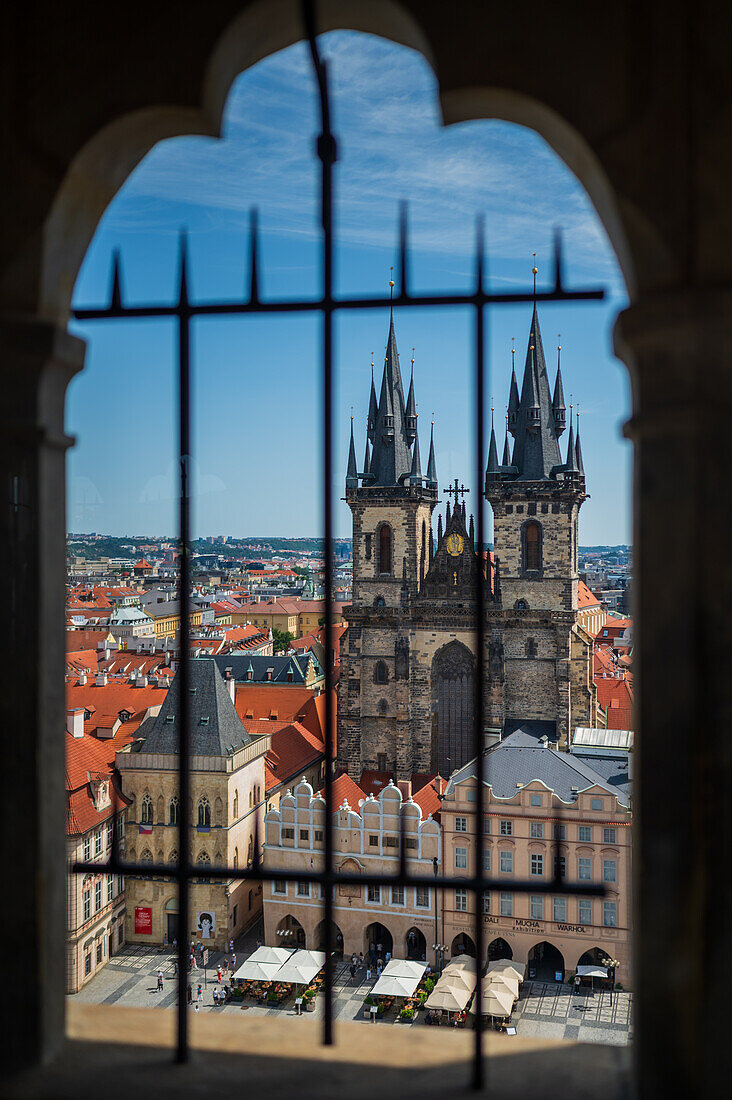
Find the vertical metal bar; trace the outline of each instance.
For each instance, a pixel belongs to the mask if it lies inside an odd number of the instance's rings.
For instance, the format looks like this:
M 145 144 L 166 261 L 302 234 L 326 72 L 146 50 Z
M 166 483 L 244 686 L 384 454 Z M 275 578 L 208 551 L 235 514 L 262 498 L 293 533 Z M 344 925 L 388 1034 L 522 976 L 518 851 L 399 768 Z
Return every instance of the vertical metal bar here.
M 475 307 L 475 468 L 476 504 L 476 532 L 478 547 L 478 567 L 475 572 L 476 666 L 474 705 L 474 753 L 476 761 L 477 787 L 476 810 L 476 848 L 477 878 L 483 884 L 484 773 L 484 677 L 485 580 L 483 568 L 483 550 L 485 543 L 485 532 L 483 498 L 483 466 L 485 450 L 484 428 L 485 406 L 484 363 L 484 304 L 479 300 Z M 483 936 L 483 889 L 475 892 L 476 998 L 476 1019 L 472 1082 L 473 1090 L 483 1089 L 484 1079 L 482 1008 L 482 974 L 484 961 Z M 476 228 L 476 291 L 479 296 L 483 289 L 483 263 L 484 245 L 483 222 L 479 217 Z
M 326 65 L 319 57 L 316 39 L 314 0 L 303 0 L 303 17 L 318 85 L 321 115 L 321 132 L 318 138 L 317 149 L 322 168 L 321 185 L 321 216 L 323 235 L 323 478 L 325 620 L 324 624 L 326 656 L 325 667 L 325 759 L 326 765 L 325 788 L 326 813 L 324 859 L 325 867 L 325 893 L 324 910 L 325 932 L 325 981 L 324 1044 L 333 1044 L 333 878 L 332 766 L 333 754 L 333 713 L 332 702 L 333 680 L 331 655 L 333 651 L 333 513 L 331 488 L 333 472 L 333 442 L 332 435 L 333 401 L 332 363 L 333 351 L 333 249 L 332 216 L 332 170 L 336 157 L 335 141 L 330 128 Z
M 179 685 L 179 814 L 178 818 L 179 858 L 177 873 L 179 897 L 178 964 L 177 1063 L 188 1062 L 188 1023 L 186 991 L 188 960 L 187 944 L 190 926 L 189 910 L 190 822 L 189 692 L 190 682 L 190 628 L 188 603 L 190 588 L 190 562 L 188 552 L 190 540 L 190 459 L 191 455 L 190 420 L 190 320 L 187 281 L 186 242 L 182 237 L 180 261 L 180 286 L 177 318 L 178 357 L 179 441 L 179 463 L 180 485 L 179 518 L 180 569 L 179 573 L 180 647 L 181 658 L 176 677 Z

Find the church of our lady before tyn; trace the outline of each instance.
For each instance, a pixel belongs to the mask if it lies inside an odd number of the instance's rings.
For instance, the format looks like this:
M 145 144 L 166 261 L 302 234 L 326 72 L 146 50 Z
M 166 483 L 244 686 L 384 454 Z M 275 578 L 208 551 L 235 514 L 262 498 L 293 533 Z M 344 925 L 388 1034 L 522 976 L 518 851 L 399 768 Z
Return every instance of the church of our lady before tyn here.
M 414 773 L 437 772 L 446 777 L 473 757 L 473 709 L 475 664 L 475 569 L 486 570 L 484 693 L 485 734 L 488 743 L 528 722 L 564 748 L 574 726 L 598 726 L 597 700 L 592 671 L 593 640 L 578 622 L 578 514 L 587 492 L 578 430 L 570 418 L 566 455 L 563 460 L 559 441 L 567 426 L 560 363 L 552 392 L 549 383 L 537 311 L 534 306 L 521 389 L 512 370 L 502 461 L 492 429 L 484 489 L 494 515 L 494 554 L 476 552 L 473 523 L 456 482 L 435 530 L 432 515 L 439 502 L 433 427 L 425 473 L 420 456 L 413 371 L 405 401 L 392 313 L 378 401 L 372 375 L 364 461 L 359 472 L 352 426 L 345 496 L 353 514 L 353 598 L 342 653 L 338 708 L 338 763 L 357 781 L 365 768 L 409 779 Z

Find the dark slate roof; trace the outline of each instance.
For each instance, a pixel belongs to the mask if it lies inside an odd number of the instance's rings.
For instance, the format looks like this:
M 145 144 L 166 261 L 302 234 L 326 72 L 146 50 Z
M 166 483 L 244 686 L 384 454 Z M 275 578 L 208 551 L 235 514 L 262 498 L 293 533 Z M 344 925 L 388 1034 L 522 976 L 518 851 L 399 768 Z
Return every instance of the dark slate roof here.
M 252 740 L 236 712 L 232 699 L 214 660 L 209 658 L 199 658 L 190 661 L 190 688 L 189 703 L 191 738 L 191 754 L 196 755 L 225 756 L 231 755 Z M 159 754 L 175 754 L 179 753 L 180 725 L 180 675 L 176 673 L 157 717 L 147 719 L 139 728 L 139 736 L 144 740 L 138 751 Z
M 578 793 L 597 785 L 616 797 L 622 806 L 630 806 L 630 782 L 627 777 L 627 763 L 625 767 L 625 781 L 620 779 L 624 762 L 617 760 L 612 762 L 615 767 L 608 778 L 598 767 L 595 758 L 589 763 L 587 758 L 540 746 L 534 737 L 521 730 L 498 743 L 486 755 L 485 774 L 487 782 L 496 797 L 511 798 L 517 794 L 517 783 L 525 785 L 535 780 L 541 781 L 566 803 L 576 802 Z M 475 762 L 471 761 L 453 774 L 448 784 L 447 795 L 455 784 L 476 775 Z
M 517 480 L 539 481 L 549 479 L 553 469 L 562 463 L 537 310 L 534 306 L 528 342 L 520 402 L 511 430 L 515 440 L 512 463 L 518 470 Z M 530 406 L 538 406 L 541 415 L 538 428 L 530 430 L 528 415 Z M 515 401 L 512 378 L 512 401 Z
M 220 655 L 213 658 L 223 677 L 229 667 L 236 682 L 244 682 L 248 680 L 248 672 L 251 667 L 253 675 L 250 682 L 259 683 L 271 682 L 281 684 L 294 684 L 305 685 L 308 671 L 308 663 L 313 661 L 315 675 L 321 674 L 321 668 L 315 656 L 310 651 L 304 653 L 274 656 L 251 655 L 247 653 Z M 272 668 L 272 680 L 268 681 L 267 672 Z M 292 679 L 287 678 L 292 672 Z
M 392 312 L 390 322 L 379 403 L 377 411 L 370 471 L 371 475 L 370 485 L 385 486 L 402 485 L 401 479 L 411 471 L 412 459 L 405 418 L 405 402 Z M 386 416 L 393 417 L 393 428 L 387 428 L 385 422 Z

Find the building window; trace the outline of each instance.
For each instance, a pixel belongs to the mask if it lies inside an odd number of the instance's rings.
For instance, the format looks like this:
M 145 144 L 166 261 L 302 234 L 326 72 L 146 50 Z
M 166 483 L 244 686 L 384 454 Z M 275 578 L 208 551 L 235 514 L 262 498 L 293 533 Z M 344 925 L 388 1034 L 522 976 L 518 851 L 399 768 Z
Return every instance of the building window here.
M 542 895 L 530 895 L 530 913 L 531 919 L 538 920 L 543 920 L 543 902 L 544 900 Z
M 541 569 L 541 528 L 538 522 L 530 521 L 524 526 L 523 533 L 524 555 L 524 567 L 526 571 L 537 571 Z
M 310 896 L 310 886 L 309 882 L 303 882 L 301 881 L 297 883 L 297 896 L 308 897 Z
M 300 841 L 304 841 L 309 843 L 309 829 L 300 829 L 299 834 Z
M 378 835 L 374 834 L 369 834 L 369 845 L 373 847 L 378 846 L 379 840 Z
M 540 807 L 542 804 L 542 795 L 533 793 L 530 796 L 530 805 L 533 807 Z
M 388 669 L 386 663 L 383 661 L 378 661 L 374 668 L 374 681 L 377 683 L 384 684 L 388 682 Z
M 113 822 L 109 821 L 106 826 L 106 846 L 107 848 L 111 847 L 112 843 L 113 835 Z
M 391 891 L 391 902 L 395 905 L 405 905 L 405 891 L 403 886 L 392 886 Z
M 91 972 L 92 962 L 91 953 L 87 953 L 85 957 L 85 975 L 89 975 Z
M 102 881 L 101 879 L 96 882 L 95 887 L 95 912 L 101 910 L 103 902 L 102 901 Z
M 511 851 L 502 850 L 500 853 L 500 869 L 501 873 L 513 873 L 513 852 Z
M 380 886 L 370 885 L 367 889 L 367 901 L 379 904 L 381 903 Z
M 483 872 L 490 872 L 491 868 L 491 853 L 490 849 L 483 849 Z
M 531 854 L 530 869 L 531 875 L 543 876 L 543 855 L 539 854 Z
M 238 791 L 235 791 L 234 795 L 233 804 L 232 816 L 234 820 L 237 820 L 239 816 L 238 807 L 239 802 L 238 795 Z
M 294 827 L 282 827 L 282 833 L 283 839 L 294 839 Z
M 179 801 L 177 796 L 174 796 L 169 803 L 169 825 L 178 825 L 179 821 Z
M 467 889 L 455 889 L 455 910 L 459 912 L 467 912 Z
M 467 832 L 467 817 L 455 817 L 455 832 Z
M 513 916 L 513 893 L 507 892 L 501 892 L 500 899 L 500 914 L 503 916 Z
M 554 863 L 555 876 L 561 878 L 566 878 L 566 856 L 555 856 Z
M 592 925 L 592 901 L 589 899 L 578 899 L 578 922 L 583 925 Z
M 205 794 L 200 800 L 198 806 L 198 827 L 210 827 L 211 821 L 211 807 Z
M 392 575 L 392 532 L 389 524 L 383 524 L 379 530 L 379 573 Z
M 454 863 L 456 869 L 463 869 L 467 870 L 468 864 L 468 850 L 464 847 L 456 847 L 454 854 Z
M 371 560 L 372 554 L 372 534 L 365 534 L 365 556 L 366 560 Z
M 592 874 L 592 862 L 591 858 L 581 857 L 578 860 L 578 880 L 591 880 Z
M 124 819 L 121 814 L 117 819 L 117 829 L 118 839 L 123 839 L 124 833 Z
M 606 927 L 617 927 L 617 902 L 613 901 L 603 901 L 603 925 Z
M 542 839 L 544 835 L 544 828 L 543 823 L 531 822 L 530 825 L 530 834 L 531 838 L 538 839 Z
M 538 649 L 536 639 L 532 637 L 527 639 L 525 643 L 525 656 L 529 658 L 536 658 L 538 654 Z
M 102 961 L 102 943 L 101 941 L 96 944 L 96 964 L 100 965 Z
M 596 810 L 601 811 L 603 808 L 603 800 L 599 798 L 591 798 L 591 808 L 594 812 Z
M 555 840 L 566 840 L 566 826 L 560 825 L 555 824 L 553 830 L 553 835 Z
M 581 842 L 592 843 L 592 830 L 591 826 L 581 826 L 578 827 L 578 841 Z
M 94 839 L 94 845 L 95 855 L 101 855 L 103 848 L 103 834 L 101 829 L 95 830 Z
M 465 792 L 466 801 L 471 802 L 475 802 L 477 799 L 477 791 L 473 789 L 470 789 Z
M 398 847 L 398 837 L 389 835 L 384 837 L 383 844 L 385 848 L 394 848 Z
M 416 906 L 422 908 L 428 908 L 430 904 L 430 892 L 428 887 L 417 887 L 415 893 L 415 898 Z
M 490 892 L 485 892 L 483 895 L 483 914 L 486 915 L 490 914 L 491 910 L 491 897 Z
M 87 862 L 91 859 L 91 836 L 87 834 L 84 838 L 83 850 L 84 852 L 84 861 Z
M 562 923 L 566 922 L 566 898 L 562 897 L 553 897 L 553 921 Z
M 617 882 L 617 864 L 616 860 L 603 860 L 603 881 L 613 883 Z
M 275 880 L 273 884 L 273 894 L 282 895 L 287 895 L 287 882 L 282 880 Z
M 107 902 L 110 903 L 113 901 L 114 895 L 114 878 L 111 874 L 107 879 Z
M 500 834 L 504 836 L 512 836 L 512 820 L 501 820 L 500 825 Z
M 236 927 L 238 923 L 238 904 L 233 906 L 232 918 L 233 926 Z
M 490 835 L 491 831 L 491 822 L 490 818 L 486 817 L 484 819 L 483 835 Z
M 603 828 L 603 844 L 617 844 L 617 830 L 612 827 Z
M 233 864 L 234 869 L 238 869 L 239 862 L 239 858 L 238 847 L 234 847 Z
M 148 794 L 145 794 L 141 803 L 141 813 L 140 820 L 142 824 L 153 825 L 153 809 L 152 800 Z
M 85 922 L 89 920 L 91 916 L 91 891 L 88 889 L 83 892 L 83 919 Z
M 324 838 L 323 837 L 323 830 L 316 829 L 314 832 L 314 837 L 315 843 L 322 843 Z

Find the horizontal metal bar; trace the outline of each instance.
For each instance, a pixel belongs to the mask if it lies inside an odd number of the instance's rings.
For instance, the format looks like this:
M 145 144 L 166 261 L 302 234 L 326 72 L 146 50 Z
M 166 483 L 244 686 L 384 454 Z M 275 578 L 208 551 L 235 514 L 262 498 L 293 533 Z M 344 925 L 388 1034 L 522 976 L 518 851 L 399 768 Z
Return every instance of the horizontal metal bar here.
M 596 301 L 603 300 L 605 293 L 603 289 L 565 290 L 541 291 L 492 292 L 484 291 L 468 293 L 405 295 L 394 296 L 393 301 L 386 297 L 318 299 L 195 303 L 186 302 L 184 306 L 166 303 L 138 306 L 84 308 L 72 309 L 75 320 L 127 319 L 177 317 L 182 311 L 191 316 L 212 316 L 321 311 L 327 308 L 334 310 L 367 309 L 384 309 L 390 306 L 405 307 L 476 306 L 494 304 L 514 304 L 540 302 Z
M 314 870 L 300 871 L 266 869 L 262 866 L 245 869 L 206 864 L 192 866 L 187 873 L 181 868 L 169 865 L 118 863 L 76 863 L 72 867 L 73 873 L 108 873 L 148 878 L 163 877 L 180 881 L 220 878 L 262 881 L 312 882 L 327 885 L 397 885 L 468 889 L 472 891 L 482 891 L 502 888 L 521 893 L 545 893 L 560 892 L 568 895 L 599 896 L 607 893 L 604 884 L 581 884 L 555 878 L 539 881 L 494 879 L 478 876 L 460 878 L 441 875 L 387 875 L 319 872 Z

